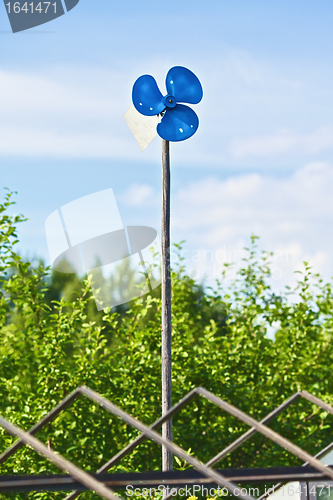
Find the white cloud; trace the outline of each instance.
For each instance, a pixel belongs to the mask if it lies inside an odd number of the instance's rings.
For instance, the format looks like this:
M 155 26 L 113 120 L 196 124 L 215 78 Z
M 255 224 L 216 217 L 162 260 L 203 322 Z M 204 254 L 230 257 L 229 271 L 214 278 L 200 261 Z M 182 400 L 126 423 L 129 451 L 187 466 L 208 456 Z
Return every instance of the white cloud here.
M 115 104 L 98 93 L 94 94 L 92 89 L 87 89 L 83 84 L 75 85 L 75 79 L 70 82 L 54 75 L 33 75 L 28 73 L 0 71 L 0 154 L 19 156 L 80 157 L 86 155 L 101 156 L 113 146 L 108 145 L 106 139 L 106 133 L 102 134 L 95 128 L 87 127 L 87 123 L 102 119 L 105 123 L 107 116 L 115 112 Z
M 324 273 L 326 278 L 330 277 L 333 271 L 332 259 L 333 239 L 332 233 L 333 219 L 332 191 L 333 187 L 333 165 L 318 162 L 307 165 L 288 177 L 280 177 L 257 174 L 235 176 L 222 180 L 212 176 L 179 189 L 175 197 L 172 223 L 173 235 L 187 241 L 186 247 L 191 249 L 188 255 L 188 265 L 201 275 L 217 278 L 225 261 L 236 261 L 240 263 L 244 255 L 242 248 L 249 245 L 249 238 L 252 233 L 261 236 L 261 246 L 266 250 L 275 252 L 273 263 L 273 276 L 278 286 L 294 281 L 293 272 L 302 268 L 302 261 L 309 261 L 316 272 Z
M 248 246 L 251 234 L 260 235 L 260 247 L 275 254 L 272 260 L 272 273 L 274 288 L 280 290 L 286 284 L 294 284 L 300 275 L 294 275 L 294 271 L 303 269 L 303 261 L 308 261 L 315 271 L 323 274 L 328 280 L 333 273 L 333 205 L 332 201 L 333 179 L 333 165 L 321 162 L 314 162 L 285 177 L 257 173 L 231 176 L 224 179 L 217 177 L 207 177 L 195 182 L 191 182 L 179 189 L 174 191 L 172 197 L 171 237 L 173 242 L 186 241 L 184 248 L 187 266 L 194 278 L 212 283 L 212 279 L 220 278 L 225 262 L 236 262 L 239 267 L 246 254 L 243 247 Z M 138 208 L 137 214 L 138 218 L 147 213 L 145 209 L 149 207 L 149 224 L 159 228 L 160 194 L 152 186 L 144 184 L 135 184 L 122 193 L 120 199 L 130 219 L 128 210 L 134 207 Z
M 323 127 L 310 133 L 296 133 L 290 130 L 285 130 L 279 131 L 273 134 L 259 136 L 243 139 L 234 139 L 231 146 L 231 155 L 237 158 L 268 156 L 277 154 L 294 152 L 304 154 L 315 154 L 320 153 L 325 150 L 333 148 L 333 128 Z
M 184 239 L 185 262 L 193 277 L 199 280 L 203 279 L 208 284 L 213 284 L 212 280 L 221 277 L 225 262 L 236 262 L 239 267 L 245 255 L 244 246 L 248 246 L 251 233 L 260 236 L 260 248 L 274 252 L 272 264 L 272 280 L 275 290 L 280 291 L 285 284 L 294 284 L 299 275 L 294 275 L 294 270 L 302 270 L 302 261 L 308 261 L 315 271 L 324 275 L 325 279 L 329 279 L 333 274 L 333 205 L 332 200 L 333 178 L 333 165 L 321 162 L 313 162 L 286 177 L 261 174 L 234 175 L 227 178 L 207 177 L 194 182 L 190 182 L 179 189 L 173 189 L 171 203 L 171 242 L 178 242 Z M 144 183 L 134 183 L 116 196 L 122 218 L 124 224 L 145 224 L 160 229 L 160 214 L 161 192 L 152 185 Z
M 0 155 L 37 157 L 64 158 L 137 158 L 140 151 L 122 116 L 130 104 L 131 77 L 127 76 L 121 71 L 107 71 L 100 68 L 79 68 L 74 69 L 55 68 L 42 74 L 7 71 L 0 71 Z M 124 87 L 124 79 L 129 82 L 128 89 Z
M 145 184 L 133 184 L 124 192 L 123 192 L 119 198 L 127 207 L 145 207 L 150 206 L 156 202 L 156 193 L 152 186 Z
M 304 160 L 304 154 L 316 154 L 331 148 L 333 141 L 333 123 L 328 91 L 331 87 L 331 81 L 319 85 L 320 73 L 314 85 L 308 77 L 309 67 L 288 67 L 284 63 L 274 64 L 269 61 L 261 60 L 245 52 L 224 50 L 218 57 L 213 53 L 204 59 L 199 54 L 192 68 L 201 80 L 204 88 L 204 100 L 194 108 L 200 118 L 200 129 L 191 140 L 172 145 L 172 157 L 176 162 L 202 168 L 205 164 L 214 167 L 240 165 L 249 160 L 259 162 L 267 159 L 270 165 L 278 163 L 275 158 L 277 154 L 294 154 Z M 163 93 L 165 73 L 173 62 L 166 60 L 149 59 L 141 61 L 131 61 L 107 70 L 100 67 L 50 67 L 38 72 L 0 70 L 0 155 L 60 158 L 111 158 L 156 160 L 161 141 L 155 140 L 142 154 L 122 116 L 131 103 L 132 84 L 141 73 L 149 73 L 155 76 Z
M 20 126 L 6 126 L 2 125 L 0 128 L 0 154 L 30 157 L 82 158 L 96 158 L 121 157 L 121 151 L 127 147 L 127 143 L 125 139 L 121 137 L 112 137 L 104 132 L 75 130 L 71 132 L 50 126 L 45 128 L 36 126 L 28 128 Z

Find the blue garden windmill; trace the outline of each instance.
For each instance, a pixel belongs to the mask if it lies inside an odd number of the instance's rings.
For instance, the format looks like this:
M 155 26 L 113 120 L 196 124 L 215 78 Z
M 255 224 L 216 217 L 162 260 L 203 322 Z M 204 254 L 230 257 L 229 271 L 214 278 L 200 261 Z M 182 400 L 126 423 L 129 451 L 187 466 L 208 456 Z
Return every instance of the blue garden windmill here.
M 162 415 L 166 413 L 172 405 L 171 362 L 171 289 L 170 266 L 170 172 L 169 141 L 174 142 L 182 141 L 191 137 L 197 131 L 199 124 L 198 116 L 187 104 L 197 104 L 201 101 L 203 94 L 201 83 L 194 73 L 188 69 L 180 66 L 175 66 L 168 71 L 166 78 L 166 87 L 167 93 L 164 97 L 159 89 L 155 79 L 150 75 L 144 75 L 139 77 L 134 84 L 132 94 L 133 105 L 140 114 L 147 116 L 161 115 L 161 120 L 157 127 L 157 132 L 162 139 L 162 258 L 161 275 L 162 281 Z M 163 470 L 172 470 L 172 454 L 164 447 L 162 453 L 162 464 Z M 162 424 L 162 436 L 172 440 L 172 422 L 168 421 Z
M 194 73 L 188 69 L 180 66 L 175 66 L 168 71 L 166 78 L 166 85 L 167 93 L 164 97 L 158 87 L 155 79 L 149 75 L 144 75 L 138 78 L 133 86 L 132 97 L 133 103 L 138 112 L 146 116 L 162 115 L 162 120 L 157 126 L 157 131 L 161 138 L 167 141 L 181 141 L 189 138 L 198 130 L 199 122 L 197 115 L 190 107 L 179 103 L 197 104 L 201 101 L 203 94 L 201 83 Z

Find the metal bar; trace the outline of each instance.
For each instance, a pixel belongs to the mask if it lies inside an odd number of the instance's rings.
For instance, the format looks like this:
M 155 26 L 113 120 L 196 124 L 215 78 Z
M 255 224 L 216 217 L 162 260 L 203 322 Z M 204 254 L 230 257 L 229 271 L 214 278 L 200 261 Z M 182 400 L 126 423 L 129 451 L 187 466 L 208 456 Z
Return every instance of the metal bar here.
M 240 446 L 254 434 L 258 432 L 257 429 L 252 427 L 241 436 L 223 450 L 210 460 L 206 464 L 207 467 L 211 467 Z M 273 419 L 280 413 L 286 409 L 291 404 L 301 397 L 303 397 L 301 392 L 297 392 L 284 402 L 280 406 L 274 410 L 263 419 L 260 423 L 264 424 L 269 422 Z M 262 500 L 269 494 L 267 493 L 263 495 L 257 500 Z M 168 495 L 162 500 L 168 500 L 172 495 Z M 281 483 L 274 486 L 279 487 Z M 200 394 L 200 392 L 197 393 Z
M 44 444 L 37 439 L 0 416 L 0 425 L 10 434 L 19 438 L 23 443 L 32 447 L 37 452 L 59 467 L 60 469 L 69 474 L 80 483 L 87 487 L 88 489 L 93 491 L 106 500 L 119 500 L 119 497 L 115 495 L 112 491 L 94 478 L 71 463 L 69 462 L 60 455 L 55 453 L 44 445 Z
M 118 453 L 115 455 L 98 470 L 96 474 L 101 474 L 108 471 L 112 467 L 119 463 L 121 459 L 133 450 L 148 438 L 145 434 L 141 434 Z M 197 395 L 197 390 L 193 389 L 183 398 L 166 413 L 156 421 L 154 422 L 150 428 L 154 430 L 159 428 L 162 424 L 179 411 Z M 74 491 L 63 500 L 73 500 L 78 497 L 81 493 Z
M 112 467 L 118 463 L 123 457 L 129 453 L 144 441 L 148 436 L 141 434 L 118 453 L 113 457 L 97 471 L 97 475 L 108 471 Z M 150 428 L 154 430 L 159 428 L 162 424 L 174 415 L 179 411 L 189 402 L 197 395 L 195 388 L 182 399 L 175 405 L 171 408 L 161 417 L 152 424 Z
M 254 419 L 235 407 L 219 398 L 203 388 L 199 388 L 198 391 L 206 398 L 239 420 L 242 421 L 252 427 L 256 428 L 256 430 L 284 448 L 296 456 L 312 465 L 315 469 L 321 472 L 327 477 L 333 480 L 333 471 L 327 467 L 318 460 L 303 450 L 299 447 L 269 428 Z
M 302 397 L 313 403 L 318 406 L 324 409 L 331 414 L 333 414 L 333 407 L 329 405 L 320 399 L 314 396 L 308 392 L 306 391 L 301 391 L 300 393 L 301 397 Z M 333 449 L 333 442 L 330 444 L 322 450 L 317 453 L 314 457 L 315 458 L 319 458 L 332 449 Z M 279 482 L 278 484 L 274 485 L 274 490 L 286 484 L 286 482 Z M 264 500 L 268 495 L 268 493 L 264 494 L 257 499 L 259 500 Z M 304 467 L 308 465 L 308 461 L 304 462 L 302 466 Z
M 124 489 L 129 485 L 141 488 L 155 488 L 161 485 L 165 487 L 181 487 L 185 485 L 204 485 L 207 487 L 213 487 L 217 485 L 209 479 L 203 476 L 200 472 L 193 470 L 185 471 L 170 471 L 167 473 L 154 472 L 136 473 L 120 473 L 99 475 L 95 474 L 91 475 L 102 483 L 114 489 Z M 277 467 L 279 468 L 239 469 L 226 469 L 217 471 L 230 480 L 240 483 L 246 483 L 253 482 L 257 483 L 270 482 L 277 480 L 296 481 L 317 480 L 324 479 L 324 475 L 319 472 L 315 472 L 313 467 Z M 0 477 L 0 493 L 12 491 L 64 491 L 75 488 L 82 491 L 87 488 L 79 483 L 73 478 L 67 475 L 46 475 L 44 476 L 16 476 Z
M 162 229 L 161 233 L 162 239 L 162 274 L 162 284 L 161 288 L 162 292 L 162 343 L 161 347 L 162 369 L 162 417 L 172 406 L 172 390 L 171 367 L 172 363 L 171 342 L 171 290 L 170 255 L 170 168 L 169 141 L 162 139 Z M 162 445 L 162 471 L 173 470 L 173 458 L 170 450 Z M 172 421 L 171 419 L 162 424 L 162 436 L 172 442 Z
M 306 391 L 302 391 L 295 394 L 267 416 L 258 424 L 267 423 L 294 401 L 301 396 L 332 414 L 333 414 L 333 408 L 329 405 Z M 28 434 L 35 433 L 52 420 L 63 410 L 67 408 L 72 401 L 82 394 L 88 395 L 82 389 L 87 390 L 89 389 L 79 387 L 54 408 L 47 416 L 29 430 Z M 203 388 L 194 389 L 189 393 L 178 403 L 152 425 L 150 429 L 156 429 L 172 416 L 179 411 L 192 399 L 197 395 L 204 396 L 216 405 L 216 402 L 209 397 L 207 398 L 207 394 L 217 398 Z M 139 436 L 99 469 L 98 473 L 100 474 L 117 463 L 127 454 L 148 437 L 144 432 L 141 436 Z M 206 464 L 206 466 L 211 465 L 235 449 L 248 439 L 254 432 L 258 432 L 257 428 L 253 427 L 242 436 Z M 25 444 L 23 441 L 19 440 L 2 454 L 0 456 L 1 464 L 21 446 Z M 333 447 L 333 443 L 320 452 L 314 457 L 308 456 L 313 459 L 323 454 Z M 76 498 L 79 492 L 73 492 L 68 498 Z M 325 467 L 325 476 L 327 470 Z
M 332 442 L 322 450 L 315 455 L 315 458 L 319 458 L 321 457 L 328 452 L 333 449 L 333 442 Z M 302 465 L 303 467 L 308 465 L 309 464 L 305 463 Z
M 34 435 L 46 425 L 52 421 L 58 416 L 60 412 L 67 408 L 76 398 L 80 396 L 80 388 L 78 388 L 69 395 L 64 399 L 54 408 L 40 421 L 27 431 L 27 434 Z M 0 465 L 4 462 L 20 448 L 25 444 L 20 440 L 19 440 L 14 443 L 1 454 L 0 455 Z
M 258 431 L 252 427 L 241 436 L 223 450 L 210 460 L 206 464 L 207 468 L 215 464 L 229 454 L 234 451 L 245 442 L 254 434 Z M 277 408 L 265 417 L 261 422 L 263 424 L 269 423 L 272 420 L 280 413 L 283 411 L 291 404 L 301 397 L 300 392 L 296 393 L 283 403 Z
M 333 407 L 315 396 L 306 391 L 301 391 L 301 395 L 306 399 L 311 402 L 323 409 L 329 413 L 333 415 Z
M 258 431 L 254 428 L 251 428 L 239 438 L 206 463 L 206 466 L 209 467 L 213 465 L 240 446 L 255 433 Z M 109 468 L 117 463 L 128 453 L 141 443 L 146 437 L 142 434 L 110 460 L 99 469 L 98 473 L 106 472 Z M 265 417 L 261 422 L 263 424 L 268 423 L 289 406 L 301 397 L 305 397 L 302 392 L 297 392 L 284 402 L 280 406 Z M 158 428 L 162 420 L 172 412 L 172 415 L 181 410 L 188 401 L 201 393 L 194 389 L 186 396 L 163 417 L 155 422 L 151 427 L 153 429 Z M 65 500 L 73 500 L 79 496 L 79 492 L 74 492 L 67 496 Z M 165 496 L 164 500 L 168 500 L 171 495 Z M 327 405 L 317 398 L 317 402 Z M 308 392 L 307 395 L 313 397 Z M 189 395 L 191 397 L 187 399 Z
M 139 430 L 152 440 L 163 446 L 164 445 L 168 450 L 184 460 L 206 476 L 219 486 L 226 487 L 230 492 L 234 491 L 237 486 L 213 470 L 208 468 L 196 459 L 187 453 L 181 448 L 169 440 L 164 438 L 155 431 L 148 427 L 140 421 L 134 418 L 94 391 L 86 387 L 82 387 L 81 390 L 89 399 L 98 403 L 111 413 L 117 416 L 130 425 Z M 239 498 L 243 498 L 249 500 L 255 500 L 249 495 L 239 495 Z

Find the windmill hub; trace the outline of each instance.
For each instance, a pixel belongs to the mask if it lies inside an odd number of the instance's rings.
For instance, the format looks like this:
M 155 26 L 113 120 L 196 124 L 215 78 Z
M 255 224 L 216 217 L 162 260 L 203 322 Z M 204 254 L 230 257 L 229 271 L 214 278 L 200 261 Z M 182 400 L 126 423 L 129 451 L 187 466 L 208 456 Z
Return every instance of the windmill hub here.
M 175 97 L 169 94 L 167 94 L 164 98 L 164 103 L 167 108 L 173 108 L 175 107 L 177 103 Z

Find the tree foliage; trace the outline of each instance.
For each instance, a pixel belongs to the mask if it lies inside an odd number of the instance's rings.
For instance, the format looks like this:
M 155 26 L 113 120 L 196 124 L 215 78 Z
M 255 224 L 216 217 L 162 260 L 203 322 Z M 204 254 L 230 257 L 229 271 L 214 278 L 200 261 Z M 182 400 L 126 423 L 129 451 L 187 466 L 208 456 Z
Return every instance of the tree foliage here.
M 74 275 L 59 275 L 43 265 L 25 262 L 15 250 L 17 239 L 17 225 L 25 220 L 22 216 L 10 216 L 7 211 L 13 202 L 9 193 L 0 208 L 0 412 L 5 418 L 27 430 L 45 415 L 68 394 L 80 385 L 87 385 L 149 425 L 161 415 L 161 373 L 160 350 L 161 301 L 159 291 L 130 303 L 127 308 L 97 312 L 87 282 Z M 247 256 L 233 281 L 227 280 L 228 267 L 215 288 L 206 290 L 187 276 L 181 256 L 181 245 L 176 245 L 180 258 L 172 271 L 173 401 L 176 402 L 194 387 L 202 386 L 256 418 L 261 419 L 299 389 L 305 389 L 333 404 L 332 352 L 333 299 L 332 284 L 323 282 L 306 263 L 294 290 L 284 290 L 278 295 L 271 290 L 269 264 L 271 255 L 258 250 L 256 237 L 252 237 Z M 37 435 L 41 440 L 85 470 L 94 471 L 138 435 L 136 431 L 87 400 L 82 397 Z M 201 398 L 197 398 L 174 418 L 174 440 L 205 463 L 248 428 Z M 331 441 L 332 416 L 301 400 L 296 406 L 292 406 L 270 426 L 314 455 Z M 300 464 L 299 460 L 261 436 L 256 436 L 225 459 L 218 467 L 250 467 Z M 59 471 L 27 447 L 23 447 L 1 467 L 1 474 L 33 474 Z M 161 465 L 159 446 L 146 441 L 115 468 L 134 471 L 159 469 Z M 0 428 L 0 444 L 2 451 L 15 440 Z M 266 332 L 278 324 L 274 341 Z M 32 494 L 29 498 L 50 498 L 47 494 Z M 11 498 L 28 498 L 22 493 Z M 84 498 L 92 498 L 94 494 L 84 493 Z M 175 459 L 175 467 L 185 466 Z

